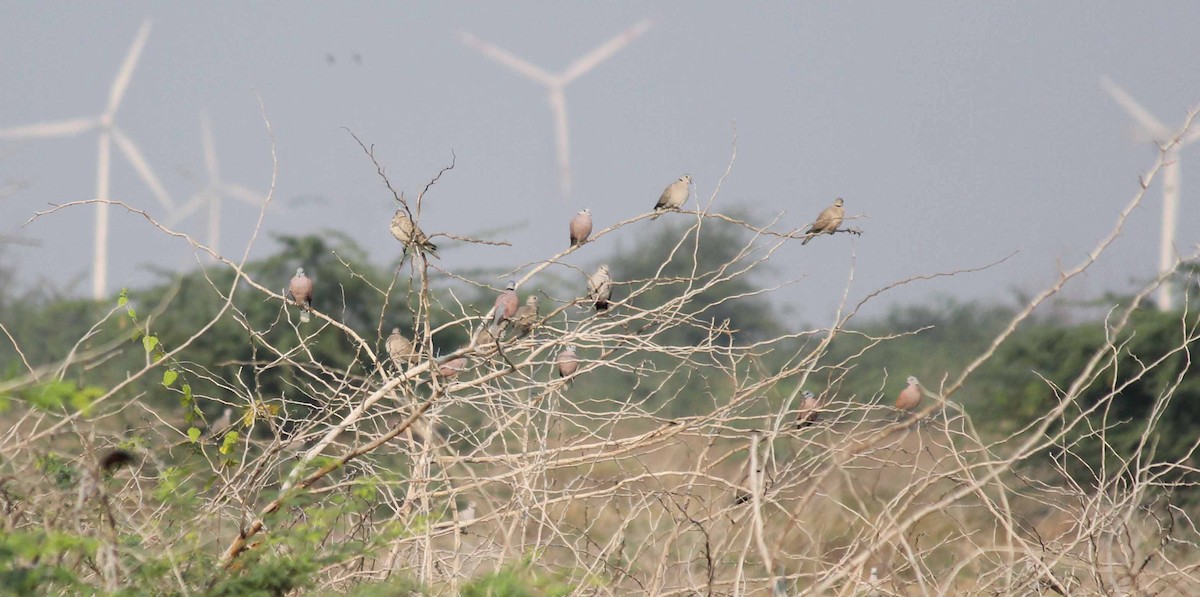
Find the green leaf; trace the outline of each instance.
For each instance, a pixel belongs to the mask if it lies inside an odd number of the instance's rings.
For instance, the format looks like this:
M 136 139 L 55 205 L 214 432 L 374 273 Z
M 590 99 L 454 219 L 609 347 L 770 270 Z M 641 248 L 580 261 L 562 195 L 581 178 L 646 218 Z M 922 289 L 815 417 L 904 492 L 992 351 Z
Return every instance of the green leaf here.
M 147 335 L 142 338 L 143 345 L 147 353 L 152 352 L 159 342 L 156 336 L 151 335 Z
M 196 443 L 199 439 L 201 434 L 201 430 L 195 427 L 190 427 L 187 431 L 187 435 L 192 443 Z
M 177 379 L 179 375 L 176 371 L 169 369 L 164 372 L 162 382 L 165 387 L 170 387 Z
M 124 289 L 120 295 L 117 302 L 117 306 L 125 306 L 128 302 L 128 298 Z
M 219 450 L 220 454 L 228 454 L 232 451 L 236 444 L 239 436 L 238 432 L 234 431 L 229 431 L 225 436 Z
M 127 307 L 127 312 L 130 318 L 135 319 L 136 319 L 136 310 L 131 307 Z

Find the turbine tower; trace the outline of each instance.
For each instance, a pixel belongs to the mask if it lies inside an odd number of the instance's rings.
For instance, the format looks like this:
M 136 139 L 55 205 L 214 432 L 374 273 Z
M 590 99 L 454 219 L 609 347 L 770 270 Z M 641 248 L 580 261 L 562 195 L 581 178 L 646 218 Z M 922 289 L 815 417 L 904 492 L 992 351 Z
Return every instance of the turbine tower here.
M 20 140 L 76 136 L 89 131 L 99 131 L 96 194 L 96 213 L 92 297 L 98 300 L 104 298 L 107 282 L 109 211 L 109 193 L 111 144 L 115 143 L 153 195 L 168 212 L 173 211 L 174 204 L 157 177 L 150 168 L 139 148 L 113 121 L 127 89 L 150 31 L 151 23 L 147 20 L 142 23 L 110 88 L 107 106 L 99 115 L 0 129 L 0 137 Z
M 236 183 L 222 182 L 220 178 L 219 165 L 216 154 L 210 120 L 207 114 L 201 113 L 202 140 L 206 177 L 205 186 L 185 202 L 167 218 L 165 224 L 170 228 L 193 213 L 207 202 L 208 214 L 207 218 L 208 232 L 207 245 L 213 252 L 219 254 L 219 247 L 221 220 L 221 203 L 223 198 L 235 199 L 257 207 L 262 205 L 265 200 L 264 196 Z
M 1175 240 L 1180 189 L 1180 149 L 1200 137 L 1200 129 L 1188 133 L 1175 144 L 1168 148 L 1165 157 L 1163 181 L 1163 204 L 1160 239 L 1159 270 L 1160 275 L 1173 269 L 1175 262 Z M 1171 130 L 1107 77 L 1101 77 L 1101 86 L 1139 124 L 1139 134 L 1145 134 L 1160 147 L 1166 147 L 1172 143 L 1175 131 Z M 1173 309 L 1173 285 L 1170 280 L 1165 280 L 1156 292 L 1155 301 L 1159 309 L 1165 311 Z
M 568 124 L 565 89 L 571 83 L 623 48 L 634 39 L 648 31 L 652 25 L 651 21 L 643 20 L 571 63 L 562 73 L 556 74 L 548 72 L 496 46 L 483 41 L 466 32 L 460 33 L 460 39 L 465 45 L 478 50 L 486 57 L 507 67 L 526 77 L 546 86 L 550 105 L 554 116 L 558 166 L 561 174 L 561 191 L 564 197 L 569 196 L 571 189 Z

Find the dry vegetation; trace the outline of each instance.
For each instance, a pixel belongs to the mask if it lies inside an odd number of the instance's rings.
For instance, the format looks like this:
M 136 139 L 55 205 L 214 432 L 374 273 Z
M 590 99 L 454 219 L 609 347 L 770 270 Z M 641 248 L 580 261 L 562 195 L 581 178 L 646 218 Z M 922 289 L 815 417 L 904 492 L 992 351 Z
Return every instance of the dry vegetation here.
M 1176 489 L 1198 481 L 1187 460 L 1156 460 L 1154 423 L 1132 454 L 1112 448 L 1105 457 L 1126 459 L 1079 483 L 1065 472 L 1081 433 L 1103 440 L 1108 430 L 1093 417 L 1121 398 L 1122 387 L 1110 387 L 1097 405 L 1077 400 L 1114 366 L 1129 314 L 1156 285 L 1150 284 L 1132 304 L 1115 307 L 1104 325 L 1113 341 L 1094 354 L 1071 384 L 1045 387 L 1059 405 L 1019 431 L 999 438 L 983 434 L 955 399 L 970 387 L 972 373 L 1040 306 L 1103 254 L 1158 173 L 1161 159 L 1148 172 L 1114 227 L 1088 258 L 1035 298 L 970 366 L 929 383 L 920 410 L 903 416 L 890 406 L 906 372 L 891 372 L 874 395 L 844 395 L 838 387 L 858 356 L 834 362 L 826 350 L 837 334 L 851 333 L 859 305 L 844 305 L 824 329 L 781 331 L 773 338 L 736 342 L 735 331 L 697 311 L 694 298 L 748 275 L 804 233 L 733 222 L 751 232 L 736 258 L 713 270 L 629 280 L 616 273 L 615 307 L 597 315 L 582 296 L 543 296 L 542 318 L 532 335 L 457 347 L 432 346 L 438 328 L 460 327 L 468 338 L 485 322 L 488 307 L 431 290 L 438 280 L 496 288 L 506 280 L 465 280 L 419 254 L 405 260 L 393 286 L 376 290 L 386 300 L 375 329 L 353 328 L 319 303 L 311 324 L 301 325 L 275 281 L 255 280 L 237 261 L 221 260 L 219 267 L 237 271 L 234 285 L 212 287 L 228 300 L 209 320 L 239 320 L 257 356 L 235 380 L 214 375 L 217 364 L 188 361 L 188 346 L 205 341 L 206 325 L 178 346 L 147 346 L 144 367 L 88 399 L 87 408 L 48 409 L 13 400 L 0 435 L 0 521 L 6 533 L 35 529 L 80 542 L 12 556 L 18 567 L 60 566 L 95 590 L 118 591 L 151 576 L 159 590 L 198 595 L 294 556 L 316 561 L 314 589 L 339 591 L 402 576 L 431 594 L 456 594 L 507 573 L 531 594 L 626 595 L 630 594 L 1031 595 L 1200 595 L 1200 535 L 1193 512 L 1175 502 Z M 155 411 L 132 388 L 167 371 L 221 389 L 193 399 L 227 406 L 236 416 L 193 437 L 180 411 Z M 90 347 L 88 337 L 56 363 L 25 363 L 4 394 L 56 379 L 86 379 L 113 347 Z M 380 352 L 393 311 L 412 310 L 424 357 L 401 372 Z M 583 285 L 587 271 L 565 264 L 587 244 L 514 271 L 522 295 L 547 268 Z M 700 210 L 667 216 L 690 220 L 692 229 L 672 249 L 679 254 L 697 253 L 706 226 L 733 220 L 712 210 L 720 185 Z M 315 337 L 335 331 L 356 347 L 356 365 L 322 360 L 312 349 Z M 238 308 L 242 301 L 276 301 L 279 317 L 266 328 L 251 324 Z M 801 389 L 811 389 L 823 400 L 820 422 L 796 429 Z M 554 356 L 567 345 L 577 347 L 582 367 L 569 378 L 558 377 Z M 601 230 L 593 238 L 659 225 L 646 214 Z M 106 471 L 98 461 L 116 445 L 135 455 L 135 462 Z M 439 377 L 437 360 L 469 356 L 470 366 L 454 379 Z M 256 381 L 273 375 L 289 381 L 286 393 L 263 394 Z M 668 289 L 673 298 L 649 309 L 637 307 L 638 298 Z M 149 419 L 139 446 L 123 443 L 135 421 Z M 413 200 L 395 197 L 418 217 L 428 186 Z M 666 405 L 682 400 L 694 407 L 684 416 L 668 415 Z M 671 344 L 676 330 L 688 330 L 699 342 Z M 130 315 L 122 304 L 97 329 Z M 1177 351 L 1187 353 L 1197 332 L 1189 329 Z M 1159 362 L 1145 362 L 1139 376 L 1153 373 Z M 337 289 L 318 288 L 333 306 Z M 602 379 L 632 379 L 633 389 Z M 421 222 L 437 241 L 437 223 Z M 185 400 L 179 380 L 166 383 Z M 850 242 L 841 234 L 817 242 Z

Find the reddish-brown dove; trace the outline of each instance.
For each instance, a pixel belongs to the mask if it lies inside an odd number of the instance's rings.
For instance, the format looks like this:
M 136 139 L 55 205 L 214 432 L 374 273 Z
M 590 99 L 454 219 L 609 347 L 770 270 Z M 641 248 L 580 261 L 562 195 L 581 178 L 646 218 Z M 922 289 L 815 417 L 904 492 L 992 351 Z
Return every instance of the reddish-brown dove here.
M 385 343 L 385 347 L 393 363 L 398 370 L 401 369 L 404 363 L 412 363 L 419 360 L 419 353 L 415 348 L 414 343 L 402 335 L 399 328 L 395 326 Z
M 311 302 L 313 294 L 313 283 L 311 279 L 306 276 L 303 268 L 297 268 L 295 276 L 290 280 L 289 287 L 289 292 L 293 301 L 301 307 L 300 321 L 303 323 L 310 321 Z
M 819 402 L 815 395 L 810 391 L 806 390 L 802 392 L 802 400 L 795 425 L 797 429 L 813 425 L 820 419 Z
M 496 299 L 494 305 L 492 320 L 492 333 L 497 335 L 502 321 L 511 319 L 516 313 L 519 306 L 519 302 L 517 294 L 515 290 L 516 286 L 516 281 L 510 281 L 503 292 Z
M 654 208 L 655 212 L 663 212 L 667 210 L 677 210 L 681 208 L 688 199 L 690 192 L 689 188 L 691 181 L 690 175 L 684 174 L 678 179 L 666 187 L 663 192 Z
M 404 245 L 406 251 L 414 247 L 419 251 L 427 253 L 436 258 L 437 246 L 431 243 L 423 231 L 413 223 L 405 209 L 401 208 L 397 210 L 391 221 L 390 229 L 394 237 Z
M 922 397 L 922 390 L 919 380 L 914 376 L 909 376 L 907 379 L 908 386 L 899 393 L 895 404 L 896 408 L 906 411 L 912 411 L 916 409 L 921 401 Z
M 467 357 L 463 356 L 441 363 L 438 368 L 438 374 L 447 379 L 453 379 L 467 367 L 468 361 Z
M 556 361 L 558 372 L 560 377 L 566 377 L 575 373 L 579 367 L 579 362 L 576 351 L 573 347 L 566 347 L 557 354 Z
M 816 236 L 822 234 L 833 234 L 842 223 L 844 217 L 843 198 L 837 198 L 833 205 L 822 211 L 807 232 L 807 235 L 802 242 L 802 245 L 806 245 Z
M 612 283 L 608 265 L 601 265 L 587 280 L 587 284 L 588 300 L 594 302 L 596 311 L 604 311 L 608 309 L 612 291 Z
M 576 214 L 572 219 L 569 226 L 571 246 L 575 246 L 580 245 L 586 242 L 593 228 L 593 224 L 589 209 L 585 208 Z
M 525 303 L 516 312 L 513 318 L 513 322 L 521 337 L 528 335 L 532 330 L 538 319 L 539 313 L 539 298 L 536 294 L 531 294 L 527 298 Z

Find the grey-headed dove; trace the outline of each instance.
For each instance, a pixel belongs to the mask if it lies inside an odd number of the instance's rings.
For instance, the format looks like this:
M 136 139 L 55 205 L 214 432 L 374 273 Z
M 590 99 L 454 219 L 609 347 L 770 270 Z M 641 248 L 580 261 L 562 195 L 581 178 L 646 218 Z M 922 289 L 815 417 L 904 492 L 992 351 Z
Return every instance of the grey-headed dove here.
M 404 364 L 416 362 L 419 358 L 419 353 L 416 349 L 414 343 L 404 336 L 400 331 L 399 327 L 394 327 L 391 333 L 385 343 L 385 347 L 392 362 L 398 370 L 402 369 Z
M 691 178 L 689 174 L 684 174 L 678 179 L 666 187 L 655 206 L 654 210 L 661 213 L 667 210 L 679 210 L 689 198 Z
M 519 302 L 516 290 L 516 281 L 510 281 L 502 293 L 495 300 L 492 318 L 492 333 L 497 335 L 502 321 L 511 319 L 516 313 L 519 307 Z
M 566 377 L 571 375 L 578 370 L 579 362 L 577 354 L 574 348 L 568 346 L 560 351 L 555 359 L 558 371 L 560 377 Z
M 538 319 L 539 313 L 539 298 L 536 294 L 532 294 L 527 297 L 526 301 L 522 306 L 518 308 L 513 318 L 513 322 L 521 337 L 528 335 L 532 330 Z
M 313 294 L 313 283 L 311 279 L 307 277 L 302 267 L 297 269 L 295 276 L 289 281 L 289 292 L 293 301 L 301 307 L 300 322 L 305 323 L 310 321 L 311 302 Z
M 816 236 L 822 234 L 833 234 L 842 223 L 844 217 L 843 198 L 837 198 L 833 204 L 822 211 L 807 232 L 807 235 L 802 242 L 802 245 L 806 245 Z
M 898 394 L 895 404 L 896 408 L 905 411 L 912 411 L 916 409 L 921 401 L 922 397 L 922 390 L 919 380 L 914 376 L 909 376 L 907 379 L 908 386 Z
M 575 246 L 580 245 L 586 242 L 593 228 L 593 224 L 589 209 L 585 208 L 576 214 L 572 219 L 569 226 L 571 246 Z
M 601 265 L 587 280 L 588 300 L 594 302 L 596 311 L 604 311 L 608 309 L 612 291 L 612 284 L 608 265 Z
M 394 237 L 405 245 L 405 252 L 410 248 L 415 248 L 419 251 L 427 253 L 436 258 L 437 246 L 430 242 L 426 234 L 417 226 L 413 223 L 405 209 L 401 208 L 396 211 L 390 223 L 390 229 Z
M 810 391 L 806 390 L 802 392 L 802 399 L 795 425 L 797 429 L 813 425 L 820 419 L 819 402 L 815 395 Z

